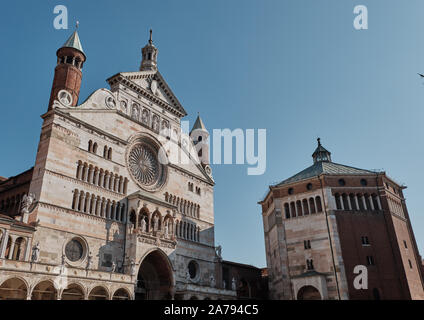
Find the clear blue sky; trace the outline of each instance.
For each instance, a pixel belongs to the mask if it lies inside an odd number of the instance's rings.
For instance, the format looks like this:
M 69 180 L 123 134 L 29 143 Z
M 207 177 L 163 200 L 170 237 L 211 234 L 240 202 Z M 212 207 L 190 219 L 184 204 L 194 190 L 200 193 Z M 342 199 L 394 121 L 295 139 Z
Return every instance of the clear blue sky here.
M 94 90 L 107 86 L 105 79 L 119 71 L 137 71 L 140 63 L 140 50 L 147 40 L 149 27 L 154 29 L 154 41 L 159 50 L 159 69 L 189 114 L 188 119 L 193 122 L 198 111 L 208 128 L 267 128 L 267 172 L 261 176 L 247 176 L 247 166 L 213 166 L 216 183 L 215 194 L 216 242 L 222 245 L 225 259 L 262 266 L 266 265 L 261 211 L 257 203 L 263 196 L 269 184 L 291 176 L 311 164 L 311 155 L 316 145 L 316 137 L 320 136 L 325 147 L 332 152 L 334 161 L 367 169 L 384 169 L 393 178 L 407 185 L 406 198 L 419 247 L 424 253 L 424 204 L 422 200 L 424 119 L 424 84 L 416 72 L 424 72 L 424 1 L 355 0 L 227 1 L 220 0 L 208 1 L 44 1 L 5 1 L 0 12 L 1 60 L 2 70 L 0 75 L 2 152 L 0 159 L 0 176 L 12 176 L 34 165 L 41 124 L 40 115 L 46 111 L 56 60 L 55 53 L 71 33 L 75 21 L 80 20 L 80 37 L 88 59 L 85 66 L 80 102 Z M 53 29 L 53 7 L 59 4 L 68 5 L 70 30 Z M 357 31 L 353 28 L 353 7 L 362 4 L 369 9 L 369 30 Z

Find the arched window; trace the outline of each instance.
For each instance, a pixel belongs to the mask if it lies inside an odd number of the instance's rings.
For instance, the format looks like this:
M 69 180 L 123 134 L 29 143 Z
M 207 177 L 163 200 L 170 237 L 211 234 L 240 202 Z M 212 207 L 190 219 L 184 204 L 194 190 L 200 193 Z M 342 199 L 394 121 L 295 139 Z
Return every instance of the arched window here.
M 304 215 L 309 215 L 310 211 L 309 213 L 309 208 L 307 199 L 303 199 L 302 202 L 303 203 Z
M 112 148 L 109 148 L 107 158 L 108 160 L 112 160 Z
M 348 198 L 347 195 L 343 193 L 342 196 L 342 198 L 344 210 L 349 210 L 350 206 L 349 208 Z
M 341 210 L 342 209 L 341 204 L 340 194 L 336 193 L 335 195 L 336 207 L 337 210 Z
M 98 146 L 97 143 L 94 143 L 93 146 L 93 153 L 97 153 Z
M 297 200 L 296 202 L 297 212 L 298 216 L 303 216 L 303 212 L 302 207 L 300 200 Z
M 290 204 L 286 203 L 284 205 L 284 213 L 286 217 L 286 219 L 290 219 L 290 212 L 289 205 Z
M 106 158 L 107 158 L 108 149 L 106 145 L 104 148 L 103 157 Z
M 358 210 L 355 198 L 355 195 L 351 193 L 352 194 L 349 194 L 350 201 L 352 208 L 352 210 Z
M 320 196 L 316 196 L 315 200 L 316 202 L 316 208 L 317 212 L 322 212 L 322 205 Z
M 314 199 L 315 198 L 310 198 L 309 201 L 310 206 L 311 214 L 315 214 L 316 212 L 315 204 Z
M 292 202 L 290 203 L 291 215 L 292 219 L 294 217 L 296 217 L 296 211 L 295 204 L 296 203 Z
M 88 151 L 91 152 L 92 152 L 93 148 L 93 142 L 90 140 L 89 139 L 88 146 Z

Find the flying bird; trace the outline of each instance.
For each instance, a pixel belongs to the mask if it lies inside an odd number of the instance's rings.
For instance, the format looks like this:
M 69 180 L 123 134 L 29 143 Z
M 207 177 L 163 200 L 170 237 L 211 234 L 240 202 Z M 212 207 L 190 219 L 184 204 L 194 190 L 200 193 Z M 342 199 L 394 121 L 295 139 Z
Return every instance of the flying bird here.
M 424 75 L 419 73 L 416 73 L 422 78 L 424 78 Z

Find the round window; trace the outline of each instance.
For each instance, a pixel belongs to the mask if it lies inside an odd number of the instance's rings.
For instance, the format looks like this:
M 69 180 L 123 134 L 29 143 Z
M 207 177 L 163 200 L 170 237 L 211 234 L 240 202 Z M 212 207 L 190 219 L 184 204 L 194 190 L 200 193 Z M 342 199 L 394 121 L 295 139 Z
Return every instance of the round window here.
M 367 184 L 367 180 L 365 179 L 361 179 L 360 182 L 362 186 L 366 186 Z
M 313 184 L 309 183 L 307 185 L 307 190 L 311 190 L 312 189 L 312 185 Z
M 140 187 L 148 191 L 156 191 L 162 187 L 166 180 L 167 172 L 167 168 L 165 164 L 167 160 L 163 152 L 145 137 L 142 137 L 137 139 L 135 143 L 130 148 L 127 157 L 127 163 L 129 171 L 131 175 Z
M 339 181 L 338 181 L 340 186 L 345 186 L 345 184 L 346 184 L 344 179 L 339 179 Z
M 79 240 L 75 239 L 73 239 L 69 242 L 68 242 L 65 248 L 65 254 L 67 258 L 68 259 L 72 262 L 80 261 L 83 257 L 84 252 L 84 248 L 82 244 Z
M 294 193 L 294 192 L 293 188 L 289 188 L 288 191 L 289 196 L 290 195 Z
M 197 264 L 193 261 L 191 261 L 188 265 L 188 271 L 191 279 L 195 279 L 197 275 Z

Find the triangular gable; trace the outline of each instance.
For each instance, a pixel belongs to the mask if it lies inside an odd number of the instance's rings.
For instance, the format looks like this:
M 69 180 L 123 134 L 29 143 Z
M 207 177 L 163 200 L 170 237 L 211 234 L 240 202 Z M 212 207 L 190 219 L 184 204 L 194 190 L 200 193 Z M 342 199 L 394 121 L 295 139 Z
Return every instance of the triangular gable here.
M 140 71 L 136 72 L 127 72 L 119 73 L 108 79 L 107 80 L 111 86 L 115 81 L 121 81 L 124 79 L 135 85 L 154 100 L 154 99 L 158 99 L 163 102 L 175 109 L 179 113 L 183 116 L 187 116 L 187 113 L 160 73 L 157 71 Z M 151 83 L 155 82 L 155 84 Z

